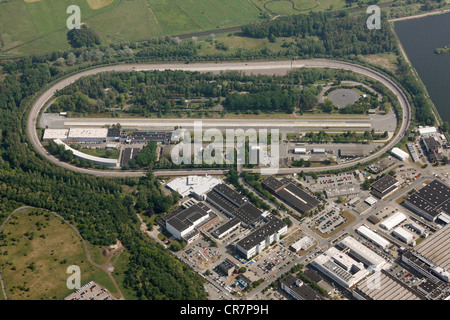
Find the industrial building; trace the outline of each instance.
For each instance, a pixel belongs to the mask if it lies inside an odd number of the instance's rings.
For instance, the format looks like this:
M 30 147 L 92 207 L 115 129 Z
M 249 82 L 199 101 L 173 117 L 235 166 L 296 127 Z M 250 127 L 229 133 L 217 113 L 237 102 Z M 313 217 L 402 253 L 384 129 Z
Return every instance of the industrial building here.
M 355 184 L 353 185 L 346 185 L 333 187 L 324 189 L 323 192 L 328 199 L 342 196 L 343 197 L 349 197 L 354 195 L 358 195 L 361 191 L 360 187 Z
M 362 235 L 365 238 L 374 244 L 381 248 L 385 250 L 390 244 L 390 242 L 388 241 L 383 237 L 374 232 L 364 225 L 362 225 L 356 230 L 358 234 Z
M 121 135 L 121 130 L 119 129 L 113 128 L 109 128 L 107 132 L 107 136 L 106 140 L 109 141 L 120 141 Z
M 298 300 L 324 300 L 323 297 L 314 290 L 307 285 L 293 274 L 290 274 L 284 278 L 280 282 L 280 288 L 293 298 L 293 299 Z
M 74 149 L 67 145 L 59 139 L 55 139 L 53 140 L 56 144 L 60 145 L 64 145 L 65 150 L 71 151 L 75 157 L 81 159 L 92 162 L 95 164 L 99 165 L 103 165 L 111 167 L 118 167 L 119 165 L 119 161 L 120 160 L 116 159 L 103 158 L 90 155 L 87 154 Z
M 63 141 L 67 139 L 68 137 L 69 129 L 45 129 L 43 137 L 43 141 L 45 142 L 50 140 L 59 139 Z
M 419 127 L 418 131 L 417 131 L 420 136 L 426 136 L 433 135 L 437 133 L 437 128 L 435 127 Z
M 420 160 L 420 158 L 415 149 L 413 144 L 411 143 L 407 143 L 407 147 L 409 152 L 410 152 L 412 159 L 415 162 L 419 162 Z
M 172 132 L 149 132 L 137 131 L 130 133 L 127 137 L 127 142 L 130 143 L 144 143 L 152 141 L 156 142 L 160 142 L 166 144 L 170 144 L 172 136 Z
M 409 154 L 402 150 L 396 147 L 392 149 L 391 154 L 396 157 L 402 161 L 404 161 L 408 159 L 409 158 Z
M 441 147 L 441 146 L 436 137 L 427 137 L 423 139 L 423 141 L 424 145 L 427 151 L 427 152 L 431 153 L 434 152 L 438 152 Z
M 348 255 L 334 247 L 332 247 L 311 261 L 311 265 L 335 282 L 341 286 L 348 289 L 360 281 L 368 275 L 369 271 L 364 267 L 363 263 L 357 261 L 353 259 Z
M 246 198 L 228 186 L 222 183 L 217 185 L 210 191 L 206 194 L 206 201 L 231 218 L 237 218 L 241 222 L 244 227 L 249 227 L 254 226 L 261 221 L 263 212 L 253 205 L 252 203 L 248 202 Z
M 219 239 L 221 239 L 232 233 L 238 229 L 241 224 L 240 220 L 236 218 L 232 218 L 224 224 L 215 229 L 212 233 L 212 235 Z
M 352 237 L 348 236 L 340 241 L 338 245 L 340 248 L 349 250 L 346 253 L 358 260 L 362 262 L 367 268 L 371 267 L 371 271 L 377 271 L 383 269 L 385 269 L 390 266 L 386 261 L 386 260 L 370 249 Z
M 354 297 L 359 300 L 425 300 L 422 296 L 393 276 L 384 270 L 380 270 L 358 284 L 357 285 L 352 292 Z
M 406 215 L 400 212 L 397 212 L 385 220 L 379 226 L 389 231 L 400 224 L 407 219 Z
M 432 182 L 418 190 L 404 201 L 404 206 L 415 213 L 430 221 L 434 221 L 439 218 L 444 221 L 450 221 L 450 209 L 449 205 L 450 195 L 450 187 L 438 180 L 433 180 Z
M 106 142 L 108 133 L 108 128 L 70 128 L 68 135 L 68 143 L 99 143 Z
M 301 250 L 305 251 L 306 250 L 307 250 L 314 245 L 315 242 L 314 239 L 308 236 L 305 236 L 303 237 L 294 243 L 289 246 L 291 247 L 289 247 L 292 251 L 297 252 Z
M 399 239 L 407 244 L 409 244 L 414 240 L 414 236 L 402 227 L 398 227 L 393 230 L 392 234 Z
M 248 259 L 255 255 L 260 253 L 266 248 L 270 246 L 272 242 L 279 242 L 281 235 L 286 233 L 288 228 L 286 224 L 281 220 L 273 216 L 269 216 L 265 224 L 256 229 L 251 233 L 243 239 L 236 243 L 236 250 L 244 257 Z
M 208 175 L 203 176 L 191 175 L 192 176 L 176 178 L 165 185 L 169 190 L 177 192 L 183 198 L 187 196 L 192 196 L 199 200 L 206 200 L 206 194 L 210 191 L 216 186 L 222 183 L 222 180 Z
M 397 190 L 398 188 L 399 181 L 394 178 L 390 175 L 389 174 L 384 176 L 375 182 L 371 185 L 371 192 L 372 194 L 380 199 L 383 199 Z
M 263 187 L 280 198 L 284 202 L 302 214 L 310 211 L 315 209 L 321 202 L 315 198 L 304 191 L 299 187 L 295 184 L 286 179 L 284 179 L 281 181 L 273 177 L 269 177 L 261 182 Z
M 450 281 L 450 225 L 447 225 L 433 234 L 423 241 L 412 250 L 405 252 L 402 256 L 402 261 L 406 263 L 420 273 L 436 282 L 439 280 L 449 283 Z
M 228 277 L 232 275 L 235 270 L 237 270 L 238 266 L 229 259 L 227 257 L 223 262 L 218 265 L 217 264 L 216 270 L 220 273 Z
M 203 203 L 199 203 L 188 207 L 181 207 L 161 218 L 163 224 L 167 230 L 169 232 L 179 240 L 184 240 L 189 243 L 196 239 L 199 235 L 198 228 L 204 224 L 207 221 L 217 217 L 208 206 Z

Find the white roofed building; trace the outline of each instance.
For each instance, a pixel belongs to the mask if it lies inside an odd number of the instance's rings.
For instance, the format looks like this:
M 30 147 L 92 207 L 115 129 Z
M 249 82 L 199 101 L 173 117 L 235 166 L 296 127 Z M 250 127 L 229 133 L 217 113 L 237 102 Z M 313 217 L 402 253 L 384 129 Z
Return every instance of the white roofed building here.
M 397 212 L 390 217 L 388 218 L 380 224 L 380 228 L 381 227 L 387 230 L 390 230 L 397 226 L 401 223 L 407 219 L 406 215 L 400 212 Z
M 361 225 L 356 231 L 361 235 L 379 247 L 383 249 L 386 249 L 390 244 L 391 243 L 384 238 L 368 228 L 364 225 Z
M 393 148 L 391 152 L 394 156 L 403 161 L 407 160 L 409 158 L 409 154 L 402 150 L 396 147 L 394 148 Z

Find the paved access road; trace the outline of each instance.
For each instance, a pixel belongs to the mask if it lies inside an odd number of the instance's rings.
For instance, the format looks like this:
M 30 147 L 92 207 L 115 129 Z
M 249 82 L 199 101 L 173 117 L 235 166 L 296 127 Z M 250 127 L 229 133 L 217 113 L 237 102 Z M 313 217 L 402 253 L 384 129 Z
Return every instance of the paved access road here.
M 393 81 L 381 74 L 368 68 L 358 65 L 345 62 L 321 59 L 306 59 L 308 60 L 285 61 L 247 62 L 208 63 L 190 64 L 131 64 L 102 67 L 81 72 L 60 81 L 41 95 L 32 106 L 27 121 L 27 133 L 31 142 L 36 150 L 51 162 L 73 171 L 100 176 L 119 177 L 140 177 L 145 175 L 145 171 L 100 170 L 79 168 L 60 161 L 48 153 L 42 145 L 35 129 L 39 113 L 45 104 L 53 97 L 54 93 L 82 77 L 109 71 L 124 71 L 177 70 L 205 72 L 236 71 L 257 74 L 284 74 L 294 68 L 328 68 L 349 70 L 369 77 L 384 84 L 396 95 L 403 110 L 403 118 L 397 135 L 385 146 L 375 153 L 365 158 L 365 162 L 374 159 L 389 150 L 402 139 L 410 123 L 411 117 L 411 107 L 404 93 Z M 223 174 L 229 170 L 195 169 L 197 170 L 154 170 L 155 176 L 173 176 L 189 174 Z M 284 174 L 289 174 L 301 171 L 317 171 L 318 168 L 312 167 L 308 168 L 280 168 L 277 173 Z M 343 169 L 355 165 L 358 160 L 326 167 L 326 170 Z M 258 172 L 254 168 L 251 172 Z

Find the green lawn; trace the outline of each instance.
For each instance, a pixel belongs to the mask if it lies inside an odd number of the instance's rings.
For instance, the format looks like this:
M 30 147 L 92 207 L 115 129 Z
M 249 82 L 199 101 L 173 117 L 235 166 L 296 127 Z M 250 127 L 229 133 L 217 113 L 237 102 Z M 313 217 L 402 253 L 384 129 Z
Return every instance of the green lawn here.
M 82 285 L 93 280 L 105 287 L 113 293 L 117 290 L 105 272 L 89 263 L 81 239 L 67 224 L 63 224 L 61 219 L 52 214 L 45 211 L 34 209 L 28 209 L 16 213 L 2 231 L 5 238 L 1 240 L 0 255 L 0 266 L 9 300 L 19 300 L 62 299 L 73 291 L 66 287 L 66 281 L 69 276 L 66 272 L 69 265 L 78 265 L 81 270 L 81 279 Z
M 0 2 L 0 30 L 3 46 L 0 50 L 1 54 L 6 55 L 11 54 L 24 55 L 70 49 L 67 39 L 67 33 L 66 22 L 70 15 L 66 13 L 68 5 L 78 5 L 81 10 L 81 20 L 99 33 L 103 43 L 127 41 L 138 41 L 166 35 L 177 35 L 234 26 L 258 20 L 260 12 L 249 0 L 131 0 L 115 0 L 110 4 L 97 10 L 91 9 L 86 0 L 41 0 L 33 2 L 26 2 L 22 0 L 16 0 L 6 3 Z

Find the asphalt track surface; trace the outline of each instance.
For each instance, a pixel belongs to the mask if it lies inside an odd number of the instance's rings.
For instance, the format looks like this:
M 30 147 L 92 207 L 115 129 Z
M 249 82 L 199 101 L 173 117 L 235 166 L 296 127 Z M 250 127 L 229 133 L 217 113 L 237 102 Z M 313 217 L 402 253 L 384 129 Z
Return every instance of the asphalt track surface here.
M 108 177 L 140 177 L 145 175 L 147 171 L 111 170 L 103 170 L 80 168 L 61 161 L 48 153 L 37 136 L 36 127 L 39 113 L 46 103 L 52 98 L 56 91 L 65 87 L 83 77 L 103 72 L 114 71 L 125 71 L 178 70 L 205 72 L 238 71 L 256 74 L 280 74 L 285 73 L 295 68 L 305 67 L 310 68 L 327 68 L 347 70 L 367 76 L 385 85 L 396 95 L 403 111 L 403 118 L 397 134 L 389 143 L 373 154 L 361 159 L 340 164 L 323 167 L 295 168 L 279 168 L 276 174 L 289 174 L 303 172 L 334 170 L 344 169 L 353 166 L 358 162 L 366 162 L 374 159 L 387 152 L 403 138 L 411 120 L 411 107 L 405 94 L 391 79 L 369 68 L 355 64 L 339 61 L 320 59 L 305 59 L 307 60 L 285 61 L 246 62 L 207 63 L 191 64 L 130 64 L 101 67 L 84 71 L 62 80 L 43 93 L 32 106 L 27 119 L 27 134 L 36 151 L 53 163 L 64 168 L 80 173 Z M 213 175 L 221 175 L 226 173 L 228 169 L 184 169 L 182 170 L 154 170 L 154 176 L 175 176 L 208 174 Z M 260 172 L 260 169 L 243 169 L 251 173 Z

